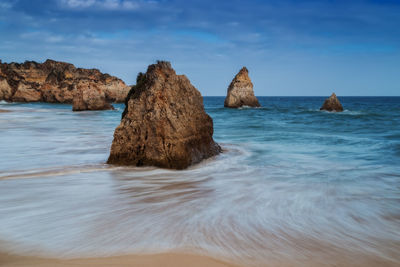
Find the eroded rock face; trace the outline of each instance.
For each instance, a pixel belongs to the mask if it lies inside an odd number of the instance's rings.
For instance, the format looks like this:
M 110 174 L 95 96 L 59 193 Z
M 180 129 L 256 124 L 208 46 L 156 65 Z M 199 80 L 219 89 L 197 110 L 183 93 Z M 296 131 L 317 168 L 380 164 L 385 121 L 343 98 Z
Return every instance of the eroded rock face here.
M 333 94 L 328 98 L 326 99 L 324 103 L 320 109 L 321 110 L 332 111 L 339 112 L 343 111 L 343 108 L 337 97 L 335 93 L 331 93 Z
M 243 106 L 256 107 L 261 107 L 257 99 L 254 94 L 253 85 L 249 77 L 247 68 L 243 67 L 235 77 L 232 81 L 228 88 L 227 95 L 224 104 L 225 107 L 234 108 L 238 108 Z
M 114 109 L 112 105 L 107 101 L 105 92 L 99 89 L 96 85 L 92 84 L 89 80 L 83 81 L 82 80 L 78 83 L 77 88 L 74 92 L 73 101 L 73 111 L 96 110 L 103 110 Z
M 103 92 L 107 101 L 114 102 L 123 102 L 125 99 L 130 89 L 123 81 L 113 76 L 105 74 L 96 69 L 85 69 L 77 68 L 72 64 L 50 60 L 46 60 L 43 64 L 32 61 L 27 61 L 23 64 L 13 63 L 0 63 L 0 100 L 4 100 L 14 102 L 33 102 L 37 101 L 55 103 L 72 103 L 77 85 L 83 81 L 87 81 L 90 86 L 94 86 L 99 90 Z
M 126 106 L 122 116 L 120 125 L 116 128 L 109 158 L 108 163 L 112 164 L 146 166 L 155 166 L 176 169 L 183 169 L 204 159 L 214 156 L 221 152 L 221 148 L 213 139 L 213 122 L 210 116 L 204 111 L 203 99 L 200 93 L 184 75 L 176 75 L 169 62 L 157 62 L 157 64 L 150 65 L 145 74 L 139 73 L 136 85 L 132 87 L 126 100 Z

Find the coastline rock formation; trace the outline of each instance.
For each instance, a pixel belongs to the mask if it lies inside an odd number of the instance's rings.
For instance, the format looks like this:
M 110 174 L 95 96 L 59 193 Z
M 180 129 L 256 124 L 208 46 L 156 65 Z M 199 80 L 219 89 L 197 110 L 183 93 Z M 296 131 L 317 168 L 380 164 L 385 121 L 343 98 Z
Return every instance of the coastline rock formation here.
M 75 90 L 73 98 L 73 111 L 96 110 L 105 110 L 114 109 L 114 107 L 107 101 L 105 92 L 100 89 L 95 85 L 92 85 L 86 81 L 80 81 L 77 86 L 77 90 Z
M 328 98 L 326 99 L 324 103 L 320 109 L 320 110 L 333 111 L 338 112 L 342 112 L 343 110 L 343 108 L 337 97 L 335 93 L 331 93 L 333 94 Z
M 254 94 L 253 85 L 249 77 L 247 68 L 244 66 L 234 78 L 228 88 L 227 95 L 225 99 L 224 106 L 231 108 L 238 108 L 244 106 L 257 107 L 261 107 L 257 99 Z
M 35 102 L 66 103 L 72 103 L 74 95 L 80 84 L 88 84 L 88 88 L 94 88 L 104 93 L 105 97 L 108 102 L 123 102 L 125 99 L 130 89 L 123 81 L 113 76 L 101 73 L 98 69 L 87 69 L 77 68 L 72 64 L 50 60 L 46 60 L 43 64 L 32 61 L 27 61 L 23 64 L 15 63 L 0 63 L 0 100 L 12 102 Z
M 133 86 L 126 99 L 126 106 L 122 116 L 120 125 L 116 128 L 109 158 L 107 164 L 146 166 L 154 166 L 175 169 L 184 169 L 191 165 L 218 154 L 221 152 L 221 148 L 213 139 L 213 119 L 204 111 L 203 99 L 199 91 L 193 86 L 185 75 L 177 75 L 169 62 L 159 61 L 155 64 L 150 65 L 145 74 L 139 73 L 137 80 L 137 84 Z

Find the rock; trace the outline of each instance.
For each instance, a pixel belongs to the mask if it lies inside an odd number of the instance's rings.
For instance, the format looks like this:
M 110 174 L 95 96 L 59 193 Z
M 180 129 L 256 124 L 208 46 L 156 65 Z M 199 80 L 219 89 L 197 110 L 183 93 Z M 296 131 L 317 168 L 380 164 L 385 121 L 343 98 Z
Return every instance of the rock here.
M 137 80 L 137 84 L 133 86 L 126 99 L 126 106 L 122 116 L 120 125 L 116 128 L 108 162 L 110 164 L 145 166 L 154 166 L 175 169 L 184 169 L 191 165 L 218 154 L 221 152 L 221 148 L 213 139 L 213 122 L 210 116 L 204 111 L 203 99 L 199 91 L 193 86 L 185 75 L 176 75 L 169 62 L 158 61 L 157 63 L 149 66 L 145 74 L 139 73 Z
M 37 101 L 55 103 L 72 103 L 75 90 L 77 90 L 77 85 L 82 81 L 89 81 L 90 85 L 95 87 L 104 93 L 106 100 L 112 102 L 123 102 L 125 99 L 130 89 L 123 81 L 115 77 L 102 73 L 96 69 L 87 69 L 77 68 L 72 64 L 51 60 L 47 60 L 43 63 L 39 63 L 32 61 L 27 61 L 23 64 L 13 63 L 0 63 L 0 100 L 4 100 L 14 102 L 33 102 Z
M 0 109 L 0 113 L 3 113 L 10 112 L 12 111 Z
M 102 110 L 115 109 L 111 104 L 107 102 L 105 92 L 99 89 L 96 85 L 91 83 L 91 81 L 83 81 L 81 80 L 78 85 L 75 91 L 73 99 L 73 111 L 96 110 Z
M 333 94 L 328 98 L 326 99 L 324 103 L 320 109 L 320 110 L 333 111 L 338 112 L 342 112 L 343 110 L 343 108 L 337 97 L 335 93 L 331 93 Z
M 41 100 L 41 93 L 36 84 L 32 85 L 28 83 L 22 82 L 21 81 L 18 85 L 17 89 L 12 97 L 13 101 L 18 102 L 36 102 Z
M 10 86 L 5 78 L 0 76 L 0 99 L 9 99 L 11 98 L 13 93 L 12 90 L 11 86 Z
M 232 81 L 228 88 L 227 95 L 224 104 L 225 107 L 234 108 L 238 108 L 243 106 L 256 107 L 261 107 L 257 99 L 254 94 L 253 85 L 249 77 L 247 68 L 243 67 L 235 77 Z

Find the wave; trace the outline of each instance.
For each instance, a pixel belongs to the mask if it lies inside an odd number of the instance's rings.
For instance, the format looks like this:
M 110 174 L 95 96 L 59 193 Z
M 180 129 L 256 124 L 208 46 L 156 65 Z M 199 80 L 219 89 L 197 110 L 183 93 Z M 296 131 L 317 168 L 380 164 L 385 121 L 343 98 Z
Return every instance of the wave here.
M 31 178 L 41 178 L 48 177 L 61 176 L 71 174 L 91 172 L 95 172 L 100 171 L 117 169 L 122 167 L 115 167 L 110 165 L 102 164 L 98 164 L 96 165 L 83 165 L 67 166 L 63 166 L 48 168 L 33 169 L 12 171 L 0 172 L 0 180 L 20 179 Z

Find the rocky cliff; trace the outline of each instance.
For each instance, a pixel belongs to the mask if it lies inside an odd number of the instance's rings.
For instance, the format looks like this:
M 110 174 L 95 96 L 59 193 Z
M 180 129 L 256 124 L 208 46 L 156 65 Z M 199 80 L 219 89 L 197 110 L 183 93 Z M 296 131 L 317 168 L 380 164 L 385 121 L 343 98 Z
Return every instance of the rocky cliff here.
M 50 60 L 46 60 L 43 64 L 32 61 L 27 61 L 23 64 L 13 63 L 0 63 L 0 100 L 4 100 L 14 102 L 35 102 L 37 101 L 55 103 L 72 103 L 75 92 L 82 88 L 96 88 L 96 91 L 102 91 L 107 102 L 123 102 L 127 95 L 130 89 L 123 81 L 113 76 L 101 73 L 98 69 L 87 69 L 77 68 L 72 64 Z
M 343 108 L 335 93 L 332 93 L 332 95 L 324 101 L 324 102 L 320 110 L 332 111 L 339 112 L 343 111 Z
M 204 111 L 203 99 L 200 93 L 184 75 L 177 75 L 168 62 L 157 62 L 157 64 L 150 65 L 145 74 L 140 73 L 137 78 L 137 85 L 133 86 L 126 100 L 126 107 L 123 113 L 120 125 L 116 128 L 109 158 L 107 163 L 114 164 L 144 166 L 156 166 L 166 168 L 183 169 L 202 160 L 218 154 L 222 150 L 213 139 L 213 122 L 210 116 Z
M 244 66 L 234 78 L 228 88 L 227 95 L 224 104 L 225 107 L 236 108 L 243 107 L 241 106 L 259 107 L 260 105 L 257 99 L 254 94 L 253 85 L 248 74 L 248 70 Z

